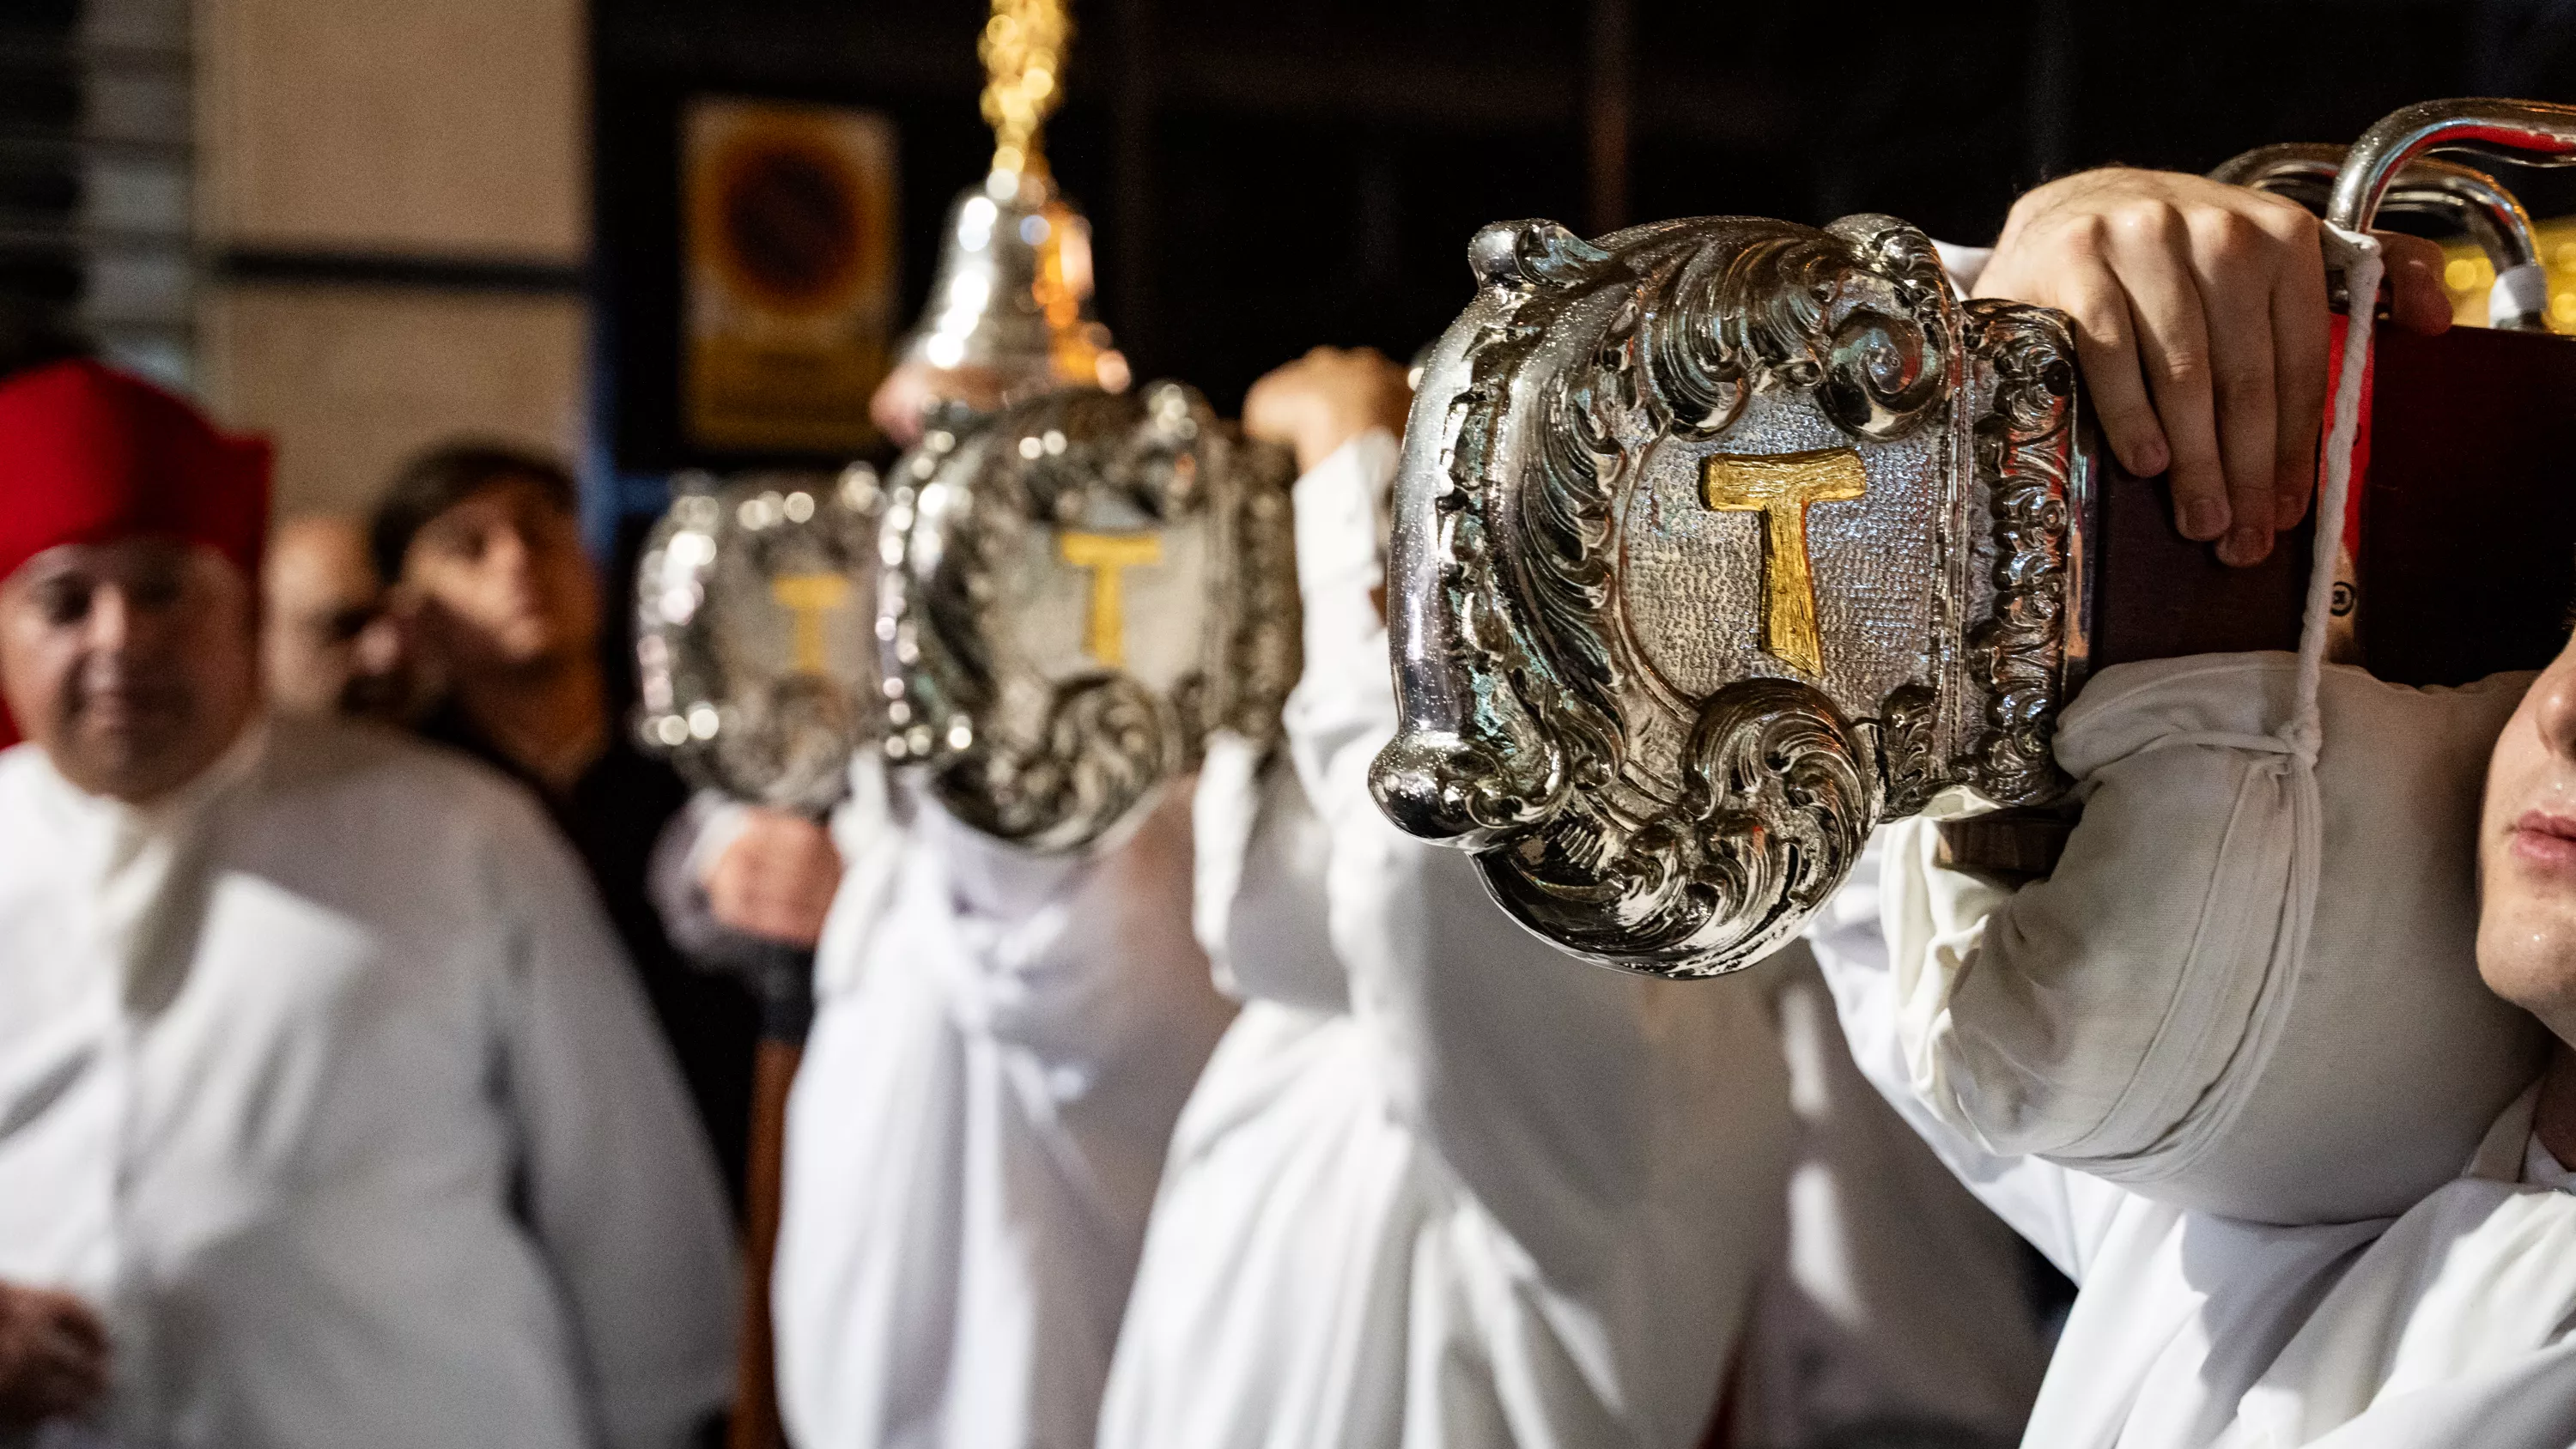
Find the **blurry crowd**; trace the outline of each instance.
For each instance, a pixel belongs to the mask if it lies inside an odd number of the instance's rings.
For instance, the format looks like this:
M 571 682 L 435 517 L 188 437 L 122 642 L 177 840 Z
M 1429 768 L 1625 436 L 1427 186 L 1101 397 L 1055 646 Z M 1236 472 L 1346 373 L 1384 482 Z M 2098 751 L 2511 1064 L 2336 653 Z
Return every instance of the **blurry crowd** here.
M 280 715 L 381 722 L 464 752 L 528 787 L 579 855 L 681 1066 L 736 1199 L 741 1190 L 758 1006 L 690 908 L 657 909 L 653 879 L 656 854 L 691 793 L 665 760 L 641 752 L 611 710 L 623 631 L 606 628 L 602 583 L 581 539 L 575 481 L 559 461 L 524 449 L 469 439 L 428 448 L 395 473 L 368 517 L 308 513 L 282 522 L 263 565 L 262 685 Z M 673 941 L 673 926 L 699 926 L 700 958 L 693 963 Z M 820 912 L 789 936 L 810 947 Z

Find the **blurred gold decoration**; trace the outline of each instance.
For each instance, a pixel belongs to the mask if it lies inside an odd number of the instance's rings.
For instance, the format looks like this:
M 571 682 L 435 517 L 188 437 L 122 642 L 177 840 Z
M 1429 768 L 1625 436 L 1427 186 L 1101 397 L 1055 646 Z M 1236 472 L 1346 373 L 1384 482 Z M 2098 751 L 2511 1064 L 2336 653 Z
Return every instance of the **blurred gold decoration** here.
M 826 616 L 847 608 L 855 591 L 848 574 L 835 572 L 790 574 L 770 581 L 773 598 L 792 618 L 792 658 L 796 672 L 819 675 L 827 672 L 829 658 Z
M 1119 392 L 1129 384 L 1129 366 L 1091 310 L 1093 272 L 1088 221 L 1056 189 L 1042 151 L 1042 126 L 1063 97 L 1062 71 L 1071 29 L 1064 0 L 993 0 L 992 13 L 978 44 L 989 77 L 981 105 L 997 139 L 990 175 L 960 196 L 950 215 L 928 306 L 904 350 L 904 366 L 953 380 L 973 379 L 974 387 L 935 386 L 933 395 L 981 395 L 1001 406 L 1062 387 L 1084 386 Z
M 2576 332 L 2576 217 L 2561 217 L 2536 223 L 2534 230 L 2540 258 L 2547 277 L 2548 319 L 2554 332 Z M 2472 238 L 2446 241 L 2443 282 L 2454 307 L 2454 325 L 2487 326 L 2489 292 L 2496 280 L 2495 267 Z
M 981 113 L 995 131 L 997 145 L 992 164 L 994 172 L 1024 172 L 1043 177 L 1047 172 L 1042 145 L 1043 122 L 1061 104 L 1062 61 L 1072 31 L 1065 0 L 995 0 L 978 48 L 989 79 L 981 97 Z
M 1090 572 L 1089 609 L 1084 648 L 1089 658 L 1106 667 L 1117 670 L 1125 666 L 1122 574 L 1126 568 L 1161 564 L 1163 557 L 1160 535 L 1150 533 L 1107 534 L 1068 532 L 1059 535 L 1059 556 L 1067 564 Z

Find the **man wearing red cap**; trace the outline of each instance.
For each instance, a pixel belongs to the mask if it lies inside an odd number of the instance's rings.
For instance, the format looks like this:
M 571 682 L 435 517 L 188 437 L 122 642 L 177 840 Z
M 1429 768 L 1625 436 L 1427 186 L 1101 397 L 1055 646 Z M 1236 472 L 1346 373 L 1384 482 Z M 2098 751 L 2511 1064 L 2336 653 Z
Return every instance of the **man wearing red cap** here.
M 478 766 L 365 727 L 267 720 L 259 713 L 254 592 L 269 489 L 266 447 L 222 436 L 179 399 L 91 362 L 71 360 L 0 378 L 0 691 L 28 743 L 0 754 L 0 1442 L 253 1446 L 333 1445 L 680 1446 L 702 1427 L 728 1391 L 731 1258 L 722 1192 L 676 1075 L 577 867 L 524 794 Z

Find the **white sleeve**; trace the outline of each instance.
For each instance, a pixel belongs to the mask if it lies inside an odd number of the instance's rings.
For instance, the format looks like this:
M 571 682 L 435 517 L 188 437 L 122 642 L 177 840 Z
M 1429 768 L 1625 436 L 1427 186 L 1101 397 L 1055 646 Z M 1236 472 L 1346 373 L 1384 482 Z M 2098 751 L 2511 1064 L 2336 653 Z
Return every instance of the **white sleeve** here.
M 701 961 L 723 960 L 760 943 L 717 922 L 703 881 L 715 862 L 739 839 L 751 821 L 751 807 L 714 791 L 700 790 L 666 824 L 647 861 L 646 891 L 673 946 L 686 956 Z
M 2114 1185 L 2035 1157 L 1997 1155 L 1926 1102 L 1907 1045 L 1921 1002 L 1911 999 L 1905 984 L 1926 976 L 1918 957 L 1974 940 L 2002 893 L 1955 872 L 1941 872 L 1945 889 L 1937 904 L 1922 887 L 1922 859 L 1938 840 L 1932 821 L 1918 818 L 1880 828 L 1843 886 L 1810 925 L 1805 935 L 1828 982 L 1853 1058 L 1866 1078 L 1969 1190 L 2068 1275 L 2080 1282 L 2125 1193 Z
M 559 1284 L 586 1366 L 602 1443 L 615 1449 L 675 1449 L 688 1443 L 730 1394 L 737 1284 L 733 1236 L 717 1168 L 675 1065 L 592 891 L 566 847 L 530 808 L 495 834 L 492 875 L 515 945 L 503 991 L 501 1089 L 519 1134 L 521 1210 Z
M 1672 1045 L 1706 1024 L 1704 984 L 1655 981 L 1582 963 L 1526 932 L 1493 904 L 1471 854 L 1406 836 L 1383 817 L 1368 790 L 1367 771 L 1398 725 L 1386 633 L 1368 597 L 1379 576 L 1373 499 L 1396 462 L 1391 438 L 1379 434 L 1377 447 L 1345 449 L 1299 482 L 1296 509 L 1308 668 L 1288 706 L 1289 756 L 1329 838 L 1325 883 L 1330 944 L 1348 974 L 1351 1011 L 1372 1042 L 1392 1108 L 1554 1283 L 1597 1285 L 1614 1214 L 1641 1204 L 1658 1170 L 1653 1137 L 1678 1077 L 1694 1080 L 1709 1064 Z M 1708 1139 L 1745 1126 L 1733 1120 L 1705 1124 Z M 1768 1020 L 1744 1032 L 1747 1041 L 1769 1042 Z M 1725 1054 L 1728 1043 L 1693 1038 L 1709 1054 Z
M 1994 248 L 1967 246 L 1935 240 L 1934 247 L 1957 292 L 1963 297 L 1971 295 L 1982 274 L 1994 256 Z
M 906 814 L 898 811 L 882 761 L 870 754 L 853 761 L 850 774 L 851 790 L 830 817 L 829 829 L 844 869 L 816 946 L 814 988 L 817 1002 L 857 990 L 868 946 L 891 909 L 895 885 L 911 837 Z

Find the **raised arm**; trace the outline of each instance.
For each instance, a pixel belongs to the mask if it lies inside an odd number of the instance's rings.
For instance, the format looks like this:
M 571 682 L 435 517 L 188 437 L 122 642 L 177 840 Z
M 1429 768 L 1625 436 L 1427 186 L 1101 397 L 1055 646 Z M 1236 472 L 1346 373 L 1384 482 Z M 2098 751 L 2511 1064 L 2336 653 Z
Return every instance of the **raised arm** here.
M 2038 1158 L 1994 1152 L 1952 1114 L 1934 1109 L 1931 1098 L 1942 1086 L 1918 1073 L 1911 1046 L 1921 1040 L 1920 1020 L 1934 1004 L 1924 988 L 1932 958 L 1950 959 L 1973 946 L 2005 892 L 1954 872 L 1930 877 L 1924 851 L 1929 827 L 1911 822 L 1881 829 L 1845 884 L 1807 930 L 1807 938 L 1833 994 L 1844 1033 L 1861 1073 L 1974 1195 L 2069 1276 L 2081 1280 L 2123 1194 L 2116 1187 Z
M 1247 407 L 1247 428 L 1259 434 L 1277 417 L 1265 406 L 1296 394 L 1299 428 L 1279 427 L 1308 465 L 1295 497 L 1307 669 L 1287 708 L 1288 758 L 1326 836 L 1323 882 L 1331 948 L 1347 973 L 1351 1012 L 1374 1040 L 1390 1103 L 1559 1290 L 1608 1291 L 1596 1274 L 1617 1253 L 1620 1221 L 1634 1232 L 1660 1186 L 1724 1157 L 1736 1172 L 1759 1175 L 1774 1160 L 1786 1113 L 1770 1026 L 1753 991 L 1653 981 L 1580 963 L 1518 927 L 1491 903 L 1469 854 L 1416 840 L 1385 820 L 1369 794 L 1366 771 L 1397 725 L 1386 629 L 1371 597 L 1382 581 L 1380 502 L 1393 475 L 1403 399 L 1400 371 L 1374 354 L 1315 354 L 1263 381 Z M 1741 1053 L 1767 1053 L 1772 1060 L 1728 1111 L 1683 1124 L 1676 1117 L 1727 1093 L 1717 1082 L 1743 1078 Z

